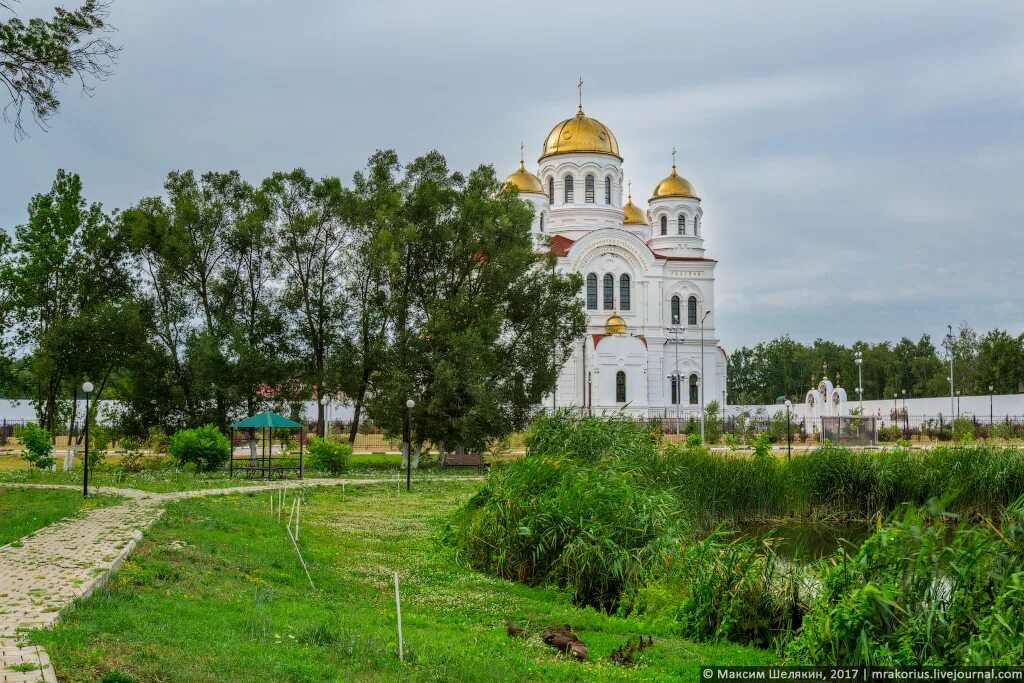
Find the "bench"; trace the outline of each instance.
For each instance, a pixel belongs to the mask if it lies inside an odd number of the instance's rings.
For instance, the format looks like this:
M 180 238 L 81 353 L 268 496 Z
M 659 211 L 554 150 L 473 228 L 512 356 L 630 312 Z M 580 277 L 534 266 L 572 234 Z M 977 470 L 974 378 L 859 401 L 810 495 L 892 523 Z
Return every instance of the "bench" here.
M 490 464 L 484 462 L 482 453 L 464 453 L 460 454 L 454 453 L 449 453 L 445 460 L 444 467 L 477 467 L 486 468 Z

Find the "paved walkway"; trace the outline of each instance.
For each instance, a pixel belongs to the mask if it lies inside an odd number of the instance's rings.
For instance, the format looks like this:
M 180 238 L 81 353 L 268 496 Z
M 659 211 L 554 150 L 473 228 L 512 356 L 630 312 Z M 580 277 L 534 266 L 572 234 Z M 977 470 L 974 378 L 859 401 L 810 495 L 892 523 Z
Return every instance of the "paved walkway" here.
M 20 644 L 19 630 L 50 626 L 60 618 L 60 614 L 75 598 L 84 597 L 103 585 L 141 539 L 143 532 L 162 515 L 168 502 L 185 498 L 297 488 L 307 486 L 365 485 L 395 481 L 388 479 L 307 479 L 276 482 L 270 484 L 166 493 L 153 493 L 130 489 L 95 487 L 95 492 L 118 494 L 126 499 L 117 505 L 89 510 L 49 525 L 20 540 L 20 545 L 0 546 L 0 683 L 57 683 L 57 678 L 44 650 L 34 645 Z M 47 488 L 79 488 L 71 485 L 0 484 L 4 486 Z

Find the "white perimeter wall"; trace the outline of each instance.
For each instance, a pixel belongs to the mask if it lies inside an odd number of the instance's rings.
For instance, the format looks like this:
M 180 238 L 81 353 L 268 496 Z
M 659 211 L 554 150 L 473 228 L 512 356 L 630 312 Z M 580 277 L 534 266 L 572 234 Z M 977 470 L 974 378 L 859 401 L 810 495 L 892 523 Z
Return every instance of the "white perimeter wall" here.
M 905 403 L 908 414 L 912 416 L 936 417 L 940 414 L 947 418 L 951 415 L 951 399 L 947 396 L 934 398 L 907 398 Z M 1024 416 L 1024 394 L 993 395 L 992 405 L 996 420 L 1001 416 Z M 973 415 L 987 422 L 990 412 L 990 396 L 960 396 L 959 401 L 959 415 Z M 888 419 L 894 404 L 892 399 L 886 400 L 867 400 L 863 402 L 864 414 L 879 416 Z M 758 409 L 763 408 L 764 414 L 769 415 L 786 410 L 783 404 L 764 405 L 728 406 L 727 413 L 732 415 L 744 412 L 756 413 Z M 800 419 L 806 416 L 807 407 L 804 402 L 792 406 L 793 415 Z M 854 399 L 847 402 L 848 411 L 856 408 L 861 404 Z M 902 411 L 905 402 L 899 397 L 895 405 Z

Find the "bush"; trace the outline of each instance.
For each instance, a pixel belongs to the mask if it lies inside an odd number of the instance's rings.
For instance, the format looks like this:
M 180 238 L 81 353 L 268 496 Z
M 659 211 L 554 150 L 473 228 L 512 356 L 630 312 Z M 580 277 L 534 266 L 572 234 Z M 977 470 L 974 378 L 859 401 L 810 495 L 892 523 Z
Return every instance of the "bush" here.
M 705 439 L 708 444 L 718 444 L 721 439 L 722 433 L 722 425 L 720 413 L 720 405 L 717 400 L 713 400 L 706 405 L 704 422 L 705 426 Z
M 323 439 L 314 436 L 308 442 L 308 458 L 310 466 L 319 470 L 327 471 L 333 474 L 339 474 L 348 470 L 352 451 L 351 447 L 346 443 Z
M 109 429 L 91 420 L 89 427 L 89 463 L 90 467 L 102 465 L 104 459 L 111 442 L 111 433 Z
M 558 456 L 537 455 L 520 460 L 492 473 L 486 486 L 467 503 L 456 526 L 461 555 L 473 566 L 502 577 L 532 584 L 552 583 L 569 591 L 577 603 L 615 610 L 624 587 L 639 584 L 668 547 L 679 544 L 670 496 L 650 491 L 639 480 L 607 459 L 591 466 Z
M 31 465 L 40 469 L 47 469 L 55 463 L 50 432 L 34 424 L 29 424 L 20 430 L 19 439 L 25 448 L 24 457 Z
M 973 420 L 967 417 L 957 417 L 953 422 L 953 439 L 959 442 L 969 442 L 974 440 L 975 434 L 975 426 Z
M 169 439 L 166 433 L 161 428 L 155 427 L 151 427 L 146 440 L 146 444 L 151 452 L 155 454 L 164 454 L 168 452 L 169 444 Z
M 889 425 L 878 428 L 878 440 L 882 442 L 893 442 L 901 438 L 903 434 L 901 428 L 897 424 Z
M 773 540 L 766 537 L 746 537 L 719 530 L 701 540 L 681 546 L 665 557 L 663 566 L 656 571 L 657 577 L 624 597 L 620 612 L 632 614 L 656 622 L 666 622 L 682 637 L 699 641 L 728 641 L 764 647 L 769 647 L 797 629 L 806 606 L 800 603 L 796 581 L 783 575 L 783 565 L 775 554 Z
M 211 471 L 223 465 L 231 457 L 231 446 L 228 438 L 222 434 L 215 425 L 209 424 L 202 427 L 178 431 L 170 438 L 169 454 L 182 465 L 193 463 L 197 472 Z
M 1024 549 L 1020 544 L 1024 527 L 1019 501 L 1004 511 L 1002 522 L 960 526 L 952 535 L 941 521 L 941 506 L 929 505 L 927 511 L 910 510 L 899 515 L 864 542 L 852 558 L 837 555 L 821 573 L 821 588 L 804 620 L 800 634 L 786 647 L 787 663 L 812 665 L 919 666 L 1021 664 L 1024 660 L 1021 609 L 1024 604 L 1021 579 L 1024 575 Z
M 628 417 L 601 418 L 578 416 L 564 409 L 549 415 L 541 415 L 532 422 L 524 440 L 528 456 L 533 454 L 558 455 L 585 462 L 594 462 L 605 457 L 628 457 L 654 451 L 660 437 L 660 431 L 656 432 L 646 426 L 639 425 Z
M 121 444 L 125 451 L 120 463 L 121 469 L 127 472 L 141 472 L 144 468 L 144 460 L 141 451 L 142 445 L 142 441 L 136 437 L 129 436 L 122 439 Z

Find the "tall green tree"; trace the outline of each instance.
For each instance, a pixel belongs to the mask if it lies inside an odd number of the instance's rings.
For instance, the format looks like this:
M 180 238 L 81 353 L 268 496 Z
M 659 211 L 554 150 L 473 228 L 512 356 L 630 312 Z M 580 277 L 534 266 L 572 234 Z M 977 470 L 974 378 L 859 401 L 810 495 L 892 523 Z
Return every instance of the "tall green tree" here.
M 554 388 L 557 371 L 585 327 L 579 274 L 562 274 L 552 267 L 551 256 L 538 260 L 530 232 L 532 210 L 497 179 L 491 166 L 480 167 L 467 175 L 450 171 L 443 156 L 434 152 L 413 161 L 406 170 L 406 193 L 392 244 L 389 309 L 393 322 L 386 374 L 377 385 L 368 407 L 375 422 L 394 434 L 400 433 L 407 398 L 417 400 L 414 412 L 414 441 L 448 448 L 457 445 L 476 449 L 523 426 L 540 399 Z
M 42 126 L 58 111 L 60 104 L 57 92 L 60 86 L 68 80 L 77 79 L 86 93 L 91 93 L 94 81 L 103 80 L 110 75 L 120 49 L 112 44 L 106 36 L 109 28 L 106 23 L 110 3 L 99 0 L 87 0 L 77 9 L 71 11 L 58 6 L 50 19 L 34 18 L 24 21 L 15 15 L 0 24 L 0 80 L 7 92 L 8 102 L 4 108 L 4 119 L 13 124 L 16 135 L 24 135 L 23 114 L 26 107 L 37 123 Z M 0 2 L 0 9 L 13 13 L 13 2 Z
M 973 393 L 988 393 L 991 385 L 995 393 L 1011 393 L 1020 391 L 1024 383 L 1024 334 L 1014 337 L 1003 330 L 995 329 L 982 336 L 979 342 L 977 360 L 977 378 Z
M 0 265 L 0 285 L 11 342 L 27 354 L 22 390 L 31 395 L 40 422 L 53 432 L 60 398 L 85 377 L 94 381 L 99 398 L 120 361 L 136 349 L 145 312 L 134 296 L 134 279 L 130 271 L 125 237 L 98 203 L 86 203 L 80 176 L 60 170 L 49 193 L 34 196 L 28 207 L 28 221 L 14 229 L 14 237 Z
M 354 233 L 354 245 L 351 251 L 352 262 L 348 276 L 351 328 L 342 342 L 341 356 L 347 359 L 340 376 L 341 388 L 353 403 L 353 415 L 349 435 L 349 443 L 354 444 L 367 401 L 381 372 L 386 369 L 389 322 L 389 273 L 393 264 L 388 260 L 396 255 L 392 241 L 397 231 L 401 230 L 404 185 L 397 156 L 393 150 L 375 152 L 368 162 L 366 171 L 355 174 L 353 185 L 354 200 L 348 204 L 352 214 L 347 218 Z
M 170 173 L 165 184 L 166 197 L 145 198 L 123 215 L 145 284 L 145 294 L 154 313 L 152 343 L 167 356 L 163 365 L 171 373 L 159 384 L 173 383 L 170 395 L 180 397 L 180 421 L 192 424 L 213 423 L 225 428 L 232 412 L 244 398 L 235 381 L 239 358 L 231 353 L 230 345 L 238 314 L 236 293 L 244 278 L 225 272 L 238 267 L 236 236 L 250 209 L 247 201 L 253 191 L 237 172 L 207 173 L 197 179 L 192 171 Z M 136 405 L 148 399 L 149 388 L 136 383 Z
M 231 380 L 238 398 L 244 402 L 246 414 L 252 415 L 265 407 L 271 397 L 278 395 L 291 378 L 294 368 L 279 282 L 282 271 L 282 261 L 275 242 L 273 212 L 262 195 L 246 185 L 237 194 L 233 213 L 236 219 L 226 236 L 227 253 L 217 279 L 217 298 L 223 302 L 219 311 L 228 342 L 227 354 L 233 359 L 234 375 Z
M 325 409 L 318 399 L 337 391 L 342 367 L 348 365 L 349 359 L 336 355 L 341 351 L 348 307 L 348 292 L 345 279 L 348 251 L 352 233 L 345 219 L 352 211 L 345 208 L 351 197 L 336 178 L 313 179 L 301 168 L 288 173 L 276 172 L 262 183 L 260 191 L 272 212 L 278 253 L 282 265 L 283 281 L 282 305 L 288 313 L 297 362 L 296 389 L 300 397 L 317 399 L 318 419 L 323 424 Z

